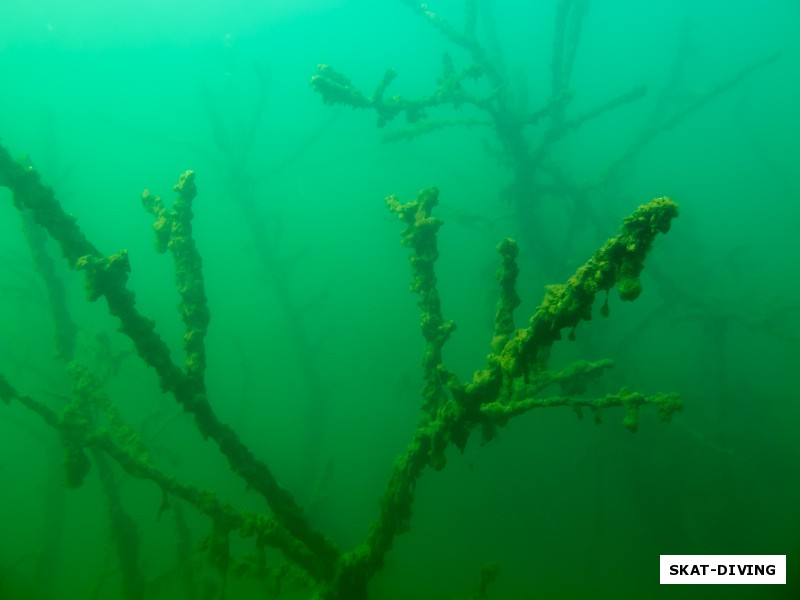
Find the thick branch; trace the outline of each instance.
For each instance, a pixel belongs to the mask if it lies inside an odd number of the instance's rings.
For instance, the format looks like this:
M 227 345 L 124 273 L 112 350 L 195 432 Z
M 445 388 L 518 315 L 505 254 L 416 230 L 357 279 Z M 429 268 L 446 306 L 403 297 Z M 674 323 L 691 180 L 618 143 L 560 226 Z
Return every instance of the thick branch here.
M 135 295 L 126 285 L 130 268 L 125 250 L 106 258 L 88 240 L 78 227 L 74 218 L 66 214 L 51 190 L 40 182 L 38 173 L 13 161 L 5 148 L 0 144 L 0 185 L 11 189 L 16 207 L 30 210 L 35 221 L 44 227 L 59 244 L 70 267 L 85 270 L 87 292 L 91 301 L 105 296 L 111 314 L 120 320 L 120 328 L 133 342 L 141 358 L 157 372 L 162 389 L 173 394 L 177 402 L 193 415 L 199 431 L 205 437 L 213 439 L 233 470 L 264 498 L 279 521 L 333 571 L 338 551 L 331 541 L 313 529 L 291 494 L 279 484 L 268 466 L 251 452 L 232 428 L 218 418 L 209 402 L 196 371 L 183 372 L 171 359 L 168 347 L 155 330 L 153 321 L 142 316 L 136 308 Z M 184 310 L 201 310 L 198 305 Z M 187 277 L 202 277 L 195 272 Z
M 326 600 L 364 600 L 368 581 L 380 570 L 396 536 L 409 529 L 417 480 L 428 465 L 438 470 L 445 466 L 444 454 L 451 442 L 463 450 L 470 433 L 477 426 L 503 425 L 511 418 L 534 408 L 556 406 L 588 407 L 597 410 L 619 405 L 627 409 L 624 423 L 631 431 L 637 428 L 639 406 L 646 404 L 655 404 L 664 420 L 681 407 L 681 400 L 673 393 L 647 397 L 627 390 L 596 400 L 579 400 L 562 396 L 546 399 L 525 398 L 508 401 L 503 392 L 502 382 L 525 377 L 534 361 L 544 367 L 544 359 L 538 353 L 560 339 L 560 331 L 590 317 L 595 294 L 617 285 L 624 299 L 634 300 L 641 290 L 638 278 L 645 257 L 658 233 L 668 231 L 671 219 L 677 216 L 677 207 L 670 199 L 660 198 L 640 207 L 624 221 L 620 233 L 608 241 L 562 286 L 553 286 L 531 319 L 530 328 L 521 330 L 497 352 L 489 356 L 490 368 L 476 372 L 471 383 L 463 387 L 443 366 L 439 354 L 423 362 L 423 370 L 446 388 L 436 388 L 435 403 L 429 403 L 410 444 L 396 462 L 381 501 L 380 517 L 372 524 L 367 541 L 342 557 L 336 579 L 321 596 Z M 412 290 L 420 296 L 426 352 L 440 350 L 449 333 L 442 319 L 433 267 L 437 256 L 435 235 L 442 222 L 430 215 L 439 193 L 434 189 L 420 191 L 415 201 L 403 205 L 396 197 L 387 198 L 387 206 L 407 224 L 402 234 L 403 244 L 412 248 Z M 501 268 L 500 283 L 507 288 L 502 294 L 497 326 L 501 339 L 509 327 L 507 321 L 515 299 L 513 291 L 515 245 L 507 241 L 500 248 L 505 268 Z M 580 375 L 606 368 L 606 363 L 576 367 L 576 373 L 564 374 L 562 379 L 576 381 Z M 442 396 L 449 390 L 450 398 Z

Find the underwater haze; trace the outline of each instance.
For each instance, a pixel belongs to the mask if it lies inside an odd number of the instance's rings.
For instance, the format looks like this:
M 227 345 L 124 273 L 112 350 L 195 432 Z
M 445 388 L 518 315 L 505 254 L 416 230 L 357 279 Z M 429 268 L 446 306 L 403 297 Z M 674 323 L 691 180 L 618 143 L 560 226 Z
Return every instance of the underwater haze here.
M 467 0 L 115 1 L 2 0 L 0 21 L 0 600 L 288 599 L 361 600 L 790 599 L 800 597 L 800 244 L 800 5 L 795 1 Z M 787 555 L 786 585 L 659 585 L 659 555 Z

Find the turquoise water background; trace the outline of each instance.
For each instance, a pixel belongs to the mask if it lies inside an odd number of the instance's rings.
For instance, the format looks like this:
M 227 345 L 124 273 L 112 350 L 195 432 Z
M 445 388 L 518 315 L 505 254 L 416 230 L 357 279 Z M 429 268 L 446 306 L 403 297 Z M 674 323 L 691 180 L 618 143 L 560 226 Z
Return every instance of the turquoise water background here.
M 391 193 L 409 202 L 420 188 L 436 185 L 441 193 L 438 273 L 443 312 L 459 326 L 445 349 L 445 364 L 464 381 L 486 364 L 497 296 L 495 245 L 509 235 L 521 243 L 517 327 L 525 327 L 548 285 L 565 281 L 639 204 L 667 195 L 682 207 L 670 233 L 657 239 L 642 276 L 644 292 L 633 304 L 609 296 L 610 318 L 590 320 L 552 350 L 551 365 L 558 369 L 577 359 L 614 359 L 615 365 L 588 394 L 597 396 L 626 387 L 646 393 L 679 392 L 685 410 L 665 425 L 646 407 L 636 435 L 622 427 L 623 409 L 607 410 L 600 427 L 565 408 L 536 411 L 514 419 L 486 446 L 474 435 L 463 455 L 451 448 L 444 471 L 426 470 L 417 486 L 411 530 L 400 536 L 368 591 L 374 600 L 474 598 L 482 566 L 493 561 L 501 570 L 487 599 L 666 598 L 797 598 L 800 584 L 800 401 L 800 182 L 800 5 L 796 2 L 641 2 L 597 0 L 588 5 L 571 74 L 567 112 L 573 119 L 642 84 L 646 95 L 593 119 L 549 147 L 535 208 L 523 218 L 508 189 L 514 178 L 491 127 L 448 127 L 410 141 L 385 142 L 384 135 L 407 127 L 402 117 L 380 129 L 372 112 L 325 104 L 308 83 L 318 64 L 330 64 L 370 95 L 388 67 L 399 73 L 387 93 L 417 98 L 433 91 L 446 51 L 460 68 L 471 58 L 401 1 L 189 2 L 73 2 L 4 0 L 0 9 L 0 140 L 13 154 L 32 164 L 103 254 L 128 249 L 137 301 L 180 361 L 182 332 L 171 259 L 154 253 L 151 221 L 138 200 L 146 187 L 168 199 L 180 173 L 196 170 L 195 239 L 202 257 L 211 318 L 206 376 L 211 404 L 305 507 L 313 524 L 346 550 L 364 541 L 393 463 L 413 434 L 419 412 L 421 333 L 400 226 L 382 202 Z M 96 467 L 79 490 L 64 489 L 59 435 L 15 403 L 0 406 L 0 600 L 123 598 L 120 574 Z M 78 333 L 78 358 L 100 375 L 113 403 L 140 434 L 159 468 L 243 508 L 265 511 L 143 364 L 102 303 L 86 303 L 82 278 L 58 263 Z M 0 187 L 0 371 L 23 392 L 59 410 L 70 395 L 70 381 L 55 349 L 50 308 L 9 193 Z M 478 1 L 478 37 L 502 63 L 518 110 L 538 110 L 549 101 L 556 1 L 528 2 Z M 174 523 L 157 487 L 114 471 L 125 509 L 138 525 L 141 566 L 150 598 L 184 598 Z M 787 554 L 787 586 L 658 586 L 659 554 Z M 312 592 L 290 581 L 280 595 L 255 577 L 228 578 L 225 598 L 309 598 Z M 209 532 L 209 520 L 184 507 L 196 581 L 212 570 L 199 544 Z M 464 1 L 444 0 L 428 6 L 460 28 Z M 482 118 L 473 107 L 429 109 L 430 119 Z M 607 169 L 649 130 L 654 134 L 607 179 Z M 668 126 L 669 119 L 728 81 L 731 86 Z M 532 149 L 542 140 L 544 125 L 525 130 Z M 733 83 L 739 73 L 778 51 L 776 58 Z M 242 559 L 253 546 L 237 538 L 233 558 Z

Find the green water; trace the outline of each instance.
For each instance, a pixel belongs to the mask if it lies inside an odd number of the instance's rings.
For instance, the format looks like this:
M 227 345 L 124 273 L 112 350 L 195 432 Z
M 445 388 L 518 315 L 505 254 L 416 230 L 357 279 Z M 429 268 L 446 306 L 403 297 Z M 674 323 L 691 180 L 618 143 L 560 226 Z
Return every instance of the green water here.
M 796 2 L 592 2 L 584 15 L 581 2 L 475 2 L 475 38 L 484 53 L 483 76 L 462 81 L 474 104 L 430 106 L 422 123 L 451 123 L 412 140 L 387 143 L 384 136 L 410 127 L 404 114 L 379 129 L 375 111 L 327 104 L 308 83 L 319 64 L 330 64 L 369 97 L 389 67 L 398 73 L 383 97 L 430 98 L 447 52 L 457 73 L 478 56 L 402 1 L 142 2 L 119 8 L 115 3 L 5 0 L 0 7 L 0 140 L 13 156 L 35 169 L 103 256 L 127 249 L 138 311 L 153 320 L 176 365 L 184 359 L 173 258 L 155 253 L 152 220 L 139 201 L 145 187 L 172 203 L 172 186 L 187 168 L 197 173 L 193 224 L 210 309 L 205 380 L 209 404 L 304 509 L 309 523 L 345 553 L 365 541 L 396 458 L 406 449 L 420 418 L 422 334 L 402 227 L 382 201 L 390 193 L 409 203 L 424 186 L 440 188 L 438 284 L 443 314 L 458 326 L 443 351 L 444 366 L 464 383 L 487 364 L 497 298 L 497 242 L 511 236 L 520 242 L 517 327 L 526 327 L 548 284 L 564 283 L 639 204 L 669 195 L 682 211 L 667 235 L 657 237 L 642 274 L 643 294 L 632 304 L 609 295 L 610 318 L 600 318 L 600 296 L 592 319 L 553 347 L 548 367 L 560 370 L 576 360 L 613 359 L 615 366 L 587 389 L 588 399 L 627 388 L 646 394 L 677 392 L 686 408 L 665 425 L 645 406 L 635 435 L 623 427 L 624 409 L 606 409 L 600 426 L 566 408 L 540 409 L 515 418 L 484 446 L 476 429 L 463 454 L 451 445 L 444 470 L 425 469 L 417 482 L 409 531 L 399 535 L 367 588 L 372 600 L 477 598 L 482 566 L 494 562 L 500 572 L 484 594 L 488 599 L 795 598 L 800 594 L 800 455 L 796 430 L 800 412 L 800 289 L 798 282 L 800 123 L 800 8 Z M 254 541 L 231 532 L 228 578 L 212 565 L 204 545 L 212 522 L 189 503 L 165 497 L 152 481 L 127 474 L 113 458 L 89 454 L 92 468 L 78 489 L 65 488 L 62 437 L 35 413 L 16 400 L 0 404 L 0 599 L 313 598 L 316 591 L 280 552 L 266 548 L 268 575 L 236 572 L 254 555 Z M 102 301 L 87 303 L 82 274 L 68 269 L 55 242 L 45 241 L 76 329 L 70 352 L 91 373 L 162 473 L 208 491 L 237 509 L 270 514 L 264 499 L 246 486 L 144 363 Z M 54 342 L 53 304 L 25 233 L 42 229 L 21 219 L 8 190 L 0 186 L 0 373 L 21 393 L 60 413 L 70 401 L 74 382 Z M 659 586 L 660 554 L 787 554 L 787 586 Z M 522 155 L 511 155 L 486 104 L 499 99 L 521 133 Z M 464 33 L 464 1 L 429 2 L 429 10 Z M 552 71 L 558 6 L 569 8 L 557 92 Z M 119 545 L 108 506 L 122 510 L 132 535 Z M 640 86 L 647 91 L 593 118 L 594 110 Z M 549 105 L 547 116 L 523 128 L 518 121 Z M 289 566 L 279 591 L 274 575 Z

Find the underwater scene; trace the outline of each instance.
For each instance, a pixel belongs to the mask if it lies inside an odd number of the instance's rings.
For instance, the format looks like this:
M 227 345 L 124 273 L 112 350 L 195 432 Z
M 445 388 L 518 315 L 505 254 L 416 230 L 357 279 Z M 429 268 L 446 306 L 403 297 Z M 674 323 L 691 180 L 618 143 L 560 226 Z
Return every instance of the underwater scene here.
M 0 600 L 204 599 L 369 600 L 792 599 L 800 597 L 800 77 L 800 5 L 794 0 L 760 2 L 588 0 L 301 0 L 2 1 L 0 17 Z M 669 555 L 785 556 L 785 583 L 734 574 L 712 586 L 686 572 L 678 585 L 661 584 L 660 557 Z

